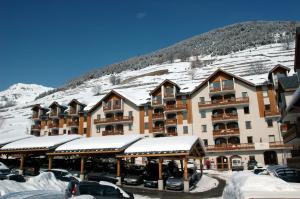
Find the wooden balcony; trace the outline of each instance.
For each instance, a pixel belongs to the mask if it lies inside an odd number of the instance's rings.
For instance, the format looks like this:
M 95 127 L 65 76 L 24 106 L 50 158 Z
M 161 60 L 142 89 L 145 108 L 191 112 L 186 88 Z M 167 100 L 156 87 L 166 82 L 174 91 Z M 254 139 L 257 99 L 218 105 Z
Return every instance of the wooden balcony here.
M 286 132 L 281 133 L 283 134 L 283 139 L 284 143 L 288 143 L 293 140 L 297 138 L 299 138 L 300 140 L 300 124 L 296 125 L 297 124 L 289 124 L 291 125 L 286 125 Z
M 165 129 L 164 127 L 153 127 L 153 129 L 152 129 L 154 133 L 164 133 Z
M 34 113 L 32 116 L 32 119 L 39 119 L 39 114 L 38 113 Z
M 50 113 L 50 117 L 57 117 L 58 116 L 58 112 L 56 111 L 51 111 Z
M 176 118 L 174 119 L 166 119 L 165 121 L 165 125 L 177 125 L 177 119 Z
M 213 137 L 228 136 L 238 136 L 240 133 L 239 128 L 230 128 L 226 129 L 223 129 L 213 130 Z
M 77 109 L 70 109 L 69 114 L 72 115 L 77 115 L 78 114 Z
M 212 121 L 223 121 L 234 120 L 238 120 L 238 116 L 237 113 L 225 113 L 227 114 L 222 114 L 212 115 Z
M 209 89 L 210 93 L 213 93 L 227 91 L 234 91 L 234 85 L 226 85 L 228 86 L 216 87 L 212 87 Z
M 242 150 L 254 150 L 255 148 L 255 147 L 253 143 L 244 143 L 240 144 L 229 144 L 225 145 L 227 144 L 221 145 L 208 145 L 207 147 L 207 151 L 225 151 Z
M 41 125 L 31 125 L 31 130 L 36 131 L 42 130 L 41 129 Z
M 72 127 L 78 127 L 79 125 L 79 121 L 68 121 L 67 124 L 67 126 Z
M 279 117 L 281 115 L 279 111 L 277 111 L 265 110 L 264 113 L 265 117 Z
M 48 126 L 48 128 L 59 128 L 59 124 L 57 123 L 50 123 Z
M 221 87 L 213 87 L 209 89 L 211 93 L 212 92 L 220 92 L 221 91 Z
M 214 107 L 212 108 L 218 107 L 222 107 L 238 105 L 243 104 L 249 104 L 249 98 L 247 97 L 240 97 L 242 98 L 227 99 L 221 100 L 207 101 L 203 102 L 199 102 L 198 105 L 199 109 L 208 108 Z
M 177 111 L 187 109 L 187 104 L 176 104 L 178 105 L 175 104 L 173 105 L 165 105 L 165 111 Z
M 123 116 L 121 117 L 104 118 L 96 119 L 95 118 L 94 123 L 97 124 L 113 123 L 133 122 L 133 116 Z
M 278 148 L 282 148 L 293 149 L 293 147 L 289 145 L 284 143 L 285 142 L 279 141 L 275 141 L 277 142 L 270 142 L 269 144 L 270 148 L 274 149 Z
M 163 105 L 161 100 L 152 100 L 152 105 L 155 106 L 162 106 Z
M 168 131 L 167 134 L 169 136 L 178 136 L 177 131 Z
M 102 131 L 102 135 L 104 136 L 113 135 L 124 135 L 124 131 L 122 130 L 104 130 L 106 131 Z
M 114 104 L 111 106 L 103 106 L 103 110 L 106 111 L 108 111 L 121 110 L 122 108 L 121 104 Z
M 164 94 L 164 98 L 175 98 L 175 93 L 171 92 L 165 92 Z
M 162 113 L 153 113 L 152 118 L 153 120 L 164 119 L 164 114 Z

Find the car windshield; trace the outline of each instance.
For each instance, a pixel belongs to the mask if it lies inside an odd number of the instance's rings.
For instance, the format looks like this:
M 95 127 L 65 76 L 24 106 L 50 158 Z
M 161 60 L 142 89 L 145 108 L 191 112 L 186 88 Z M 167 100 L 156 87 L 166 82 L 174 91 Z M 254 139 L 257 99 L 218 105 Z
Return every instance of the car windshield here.
M 10 170 L 8 169 L 1 169 L 0 172 L 0 174 L 9 174 L 10 172 Z
M 80 194 L 83 195 L 87 194 L 88 195 L 99 196 L 103 196 L 103 189 L 101 189 L 101 186 L 91 185 L 80 185 L 79 188 Z

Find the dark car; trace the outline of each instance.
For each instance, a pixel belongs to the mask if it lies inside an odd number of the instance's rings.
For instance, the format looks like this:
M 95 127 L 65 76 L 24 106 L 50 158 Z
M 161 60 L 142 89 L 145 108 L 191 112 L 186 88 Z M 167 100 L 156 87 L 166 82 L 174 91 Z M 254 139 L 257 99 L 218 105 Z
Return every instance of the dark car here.
M 124 181 L 125 184 L 130 185 L 139 185 L 143 183 L 145 172 L 145 167 L 137 165 L 131 165 L 126 171 L 126 173 L 123 181 Z
M 8 174 L 6 179 L 11 180 L 17 182 L 26 182 L 25 177 L 24 179 L 23 175 L 15 174 Z
M 273 166 L 271 166 L 267 167 L 268 172 L 281 179 L 287 182 L 300 183 L 300 177 L 296 170 L 285 166 L 275 165 Z
M 116 174 L 107 172 L 92 172 L 87 174 L 87 180 L 90 181 L 97 181 L 95 182 L 105 181 L 115 184 L 118 182 L 117 177 L 116 179 Z
M 76 186 L 75 196 L 86 195 L 91 195 L 95 197 L 97 199 L 133 199 L 134 197 L 132 193 L 130 193 L 126 192 L 117 186 L 111 183 L 102 181 L 98 183 L 98 182 L 85 181 L 83 182 L 79 182 Z
M 0 169 L 0 180 L 2 180 L 7 179 L 7 175 L 9 175 L 11 173 L 9 169 Z
M 254 166 L 257 166 L 257 161 L 255 159 L 251 159 L 248 161 L 247 168 L 248 170 L 252 170 L 256 167 Z
M 183 174 L 182 172 L 178 172 L 170 176 L 166 181 L 166 188 L 172 190 L 177 190 L 179 191 L 184 189 L 184 185 Z M 189 186 L 190 188 L 194 186 L 199 180 L 201 176 L 200 175 L 196 170 L 196 168 L 188 168 L 188 174 Z

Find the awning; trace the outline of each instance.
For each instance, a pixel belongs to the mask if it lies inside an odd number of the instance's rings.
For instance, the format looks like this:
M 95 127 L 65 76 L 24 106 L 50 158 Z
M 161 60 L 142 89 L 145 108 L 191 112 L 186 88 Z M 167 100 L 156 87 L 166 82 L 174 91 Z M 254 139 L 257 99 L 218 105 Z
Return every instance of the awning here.
M 158 157 L 165 156 L 163 157 L 170 156 L 188 156 L 201 157 L 205 155 L 205 149 L 201 140 L 196 136 L 176 136 L 172 137 L 165 137 L 149 138 L 145 138 L 133 144 L 126 149 L 123 154 L 118 157 Z
M 0 149 L 0 153 L 4 154 L 11 153 L 24 153 L 45 152 L 51 150 L 53 150 L 60 145 L 73 140 L 82 137 L 79 135 L 58 135 L 56 136 L 50 136 L 36 137 L 32 137 L 25 139 L 19 140 L 5 145 Z
M 141 139 L 142 137 L 138 135 L 113 135 L 115 136 L 111 136 L 91 137 L 78 139 L 64 144 L 55 149 L 55 151 L 47 154 L 50 155 L 57 156 L 70 155 L 90 155 L 94 154 L 113 153 L 119 153 L 124 151 L 128 146 Z

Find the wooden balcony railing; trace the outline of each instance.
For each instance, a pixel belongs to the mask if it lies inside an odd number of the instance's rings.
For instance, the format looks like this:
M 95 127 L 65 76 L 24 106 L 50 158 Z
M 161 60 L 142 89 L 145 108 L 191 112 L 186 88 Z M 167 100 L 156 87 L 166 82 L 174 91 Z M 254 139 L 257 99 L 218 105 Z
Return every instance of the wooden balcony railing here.
M 212 115 L 212 121 L 217 121 L 232 120 L 237 120 L 238 118 L 238 114 L 236 113 L 225 113 L 227 114 L 222 114 Z
M 152 100 L 152 105 L 156 106 L 163 105 L 162 102 L 162 100 Z
M 163 119 L 164 118 L 164 114 L 162 113 L 153 113 L 152 118 L 155 119 Z
M 68 121 L 67 124 L 67 126 L 79 126 L 79 121 Z
M 167 111 L 174 110 L 178 110 L 187 109 L 187 104 L 176 104 L 178 105 L 173 104 L 175 105 L 165 105 L 165 110 Z
M 174 119 L 166 119 L 165 124 L 168 125 L 176 125 L 177 123 L 177 119 L 176 118 Z
M 270 142 L 269 144 L 270 148 L 288 148 L 292 149 L 293 147 L 289 145 L 284 143 L 285 142 L 279 141 L 275 141 L 277 142 Z
M 124 122 L 132 122 L 133 120 L 133 116 L 123 116 L 119 117 L 105 118 L 95 119 L 94 122 L 95 124 L 108 123 Z
M 165 92 L 164 95 L 165 98 L 175 98 L 175 94 L 172 92 Z
M 226 128 L 228 129 L 223 129 L 213 130 L 213 136 L 215 137 L 220 136 L 224 136 L 239 135 L 240 133 L 240 132 L 239 128 Z
M 32 119 L 38 119 L 39 118 L 39 114 L 38 113 L 34 113 L 32 116 Z
M 218 92 L 223 91 L 234 90 L 234 85 L 225 85 L 227 86 L 217 87 L 212 87 L 210 88 L 210 92 Z
M 221 91 L 221 87 L 211 87 L 210 90 L 210 92 L 217 92 Z
M 278 116 L 280 115 L 280 112 L 278 111 L 265 110 L 264 113 L 265 117 Z
M 57 123 L 51 123 L 47 126 L 50 128 L 59 128 L 59 124 Z
M 58 112 L 56 111 L 51 111 L 50 114 L 50 116 L 58 116 Z
M 240 150 L 251 150 L 255 149 L 254 144 L 252 143 L 244 143 L 240 144 L 229 144 L 225 145 L 227 144 L 221 145 L 208 145 L 207 147 L 207 151 L 223 151 Z
M 164 132 L 165 130 L 165 128 L 163 127 L 153 127 L 152 131 L 153 129 L 153 132 Z
M 221 100 L 207 101 L 203 102 L 199 102 L 198 105 L 199 108 L 208 107 L 216 107 L 226 105 L 233 105 L 244 104 L 249 103 L 249 98 L 247 97 L 243 97 L 239 98 L 227 99 Z
M 114 110 L 119 109 L 121 109 L 121 104 L 113 104 L 113 108 Z
M 104 136 L 113 135 L 124 135 L 124 131 L 122 130 L 104 130 L 106 131 L 102 131 L 102 135 Z
M 234 86 L 232 85 L 228 85 L 226 86 L 222 86 L 222 90 L 225 90 L 223 91 L 228 90 L 234 90 Z
M 77 110 L 75 109 L 70 109 L 70 112 L 69 113 L 73 115 L 78 114 Z
M 169 136 L 178 136 L 177 131 L 168 131 L 167 134 Z
M 41 125 L 32 125 L 31 128 L 31 130 L 40 130 L 41 129 Z
M 112 105 L 108 106 L 103 106 L 103 110 L 106 111 L 113 110 L 117 110 L 121 109 L 122 105 L 121 107 L 121 104 L 114 104 L 111 106 Z

